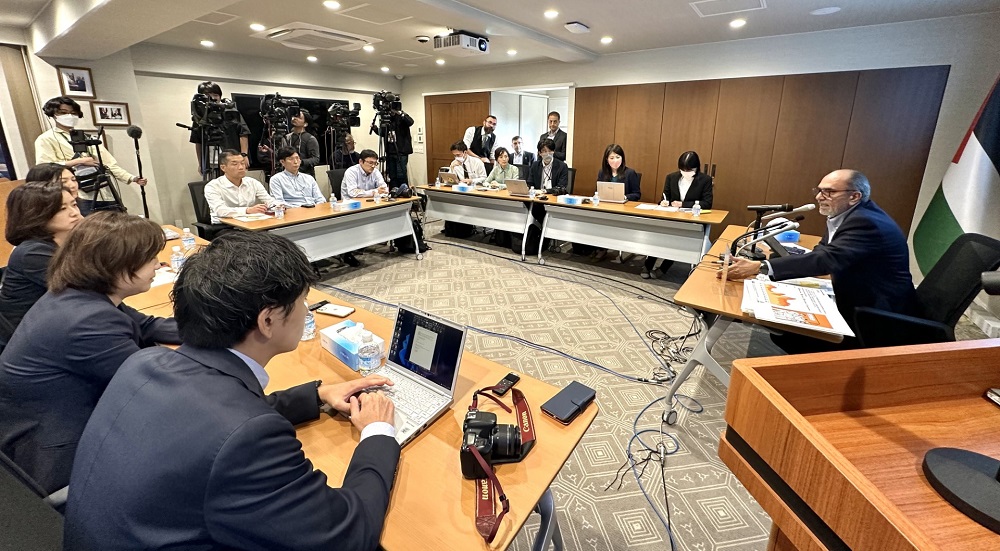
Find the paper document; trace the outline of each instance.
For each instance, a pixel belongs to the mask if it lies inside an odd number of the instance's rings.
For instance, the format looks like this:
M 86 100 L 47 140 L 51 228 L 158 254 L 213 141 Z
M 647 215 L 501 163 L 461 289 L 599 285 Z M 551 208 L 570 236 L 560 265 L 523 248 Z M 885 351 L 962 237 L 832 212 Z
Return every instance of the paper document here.
M 760 320 L 826 333 L 850 336 L 855 336 L 838 310 L 835 301 L 825 292 L 818 288 L 811 288 L 759 279 L 744 280 L 744 295 L 741 307 L 743 311 Z
M 260 213 L 256 214 L 249 214 L 232 217 L 239 221 L 245 222 L 249 222 L 270 219 L 272 216 L 265 214 Z
M 649 203 L 644 203 L 637 205 L 634 207 L 638 210 L 657 210 L 659 209 L 658 205 Z
M 783 280 L 782 283 L 816 289 L 820 289 L 832 297 L 834 293 L 832 285 L 832 280 L 814 277 L 806 277 L 802 278 Z
M 152 287 L 173 283 L 177 275 L 170 267 L 161 267 L 156 270 L 151 286 Z

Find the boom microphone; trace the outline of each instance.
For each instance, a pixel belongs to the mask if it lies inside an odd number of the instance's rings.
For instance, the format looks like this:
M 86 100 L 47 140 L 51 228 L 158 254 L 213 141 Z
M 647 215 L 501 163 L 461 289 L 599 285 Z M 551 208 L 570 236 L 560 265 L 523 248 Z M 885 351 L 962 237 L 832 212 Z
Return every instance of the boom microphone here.
M 779 217 L 802 212 L 810 211 L 815 209 L 817 205 L 810 203 L 791 210 L 783 212 L 777 212 L 763 216 L 761 220 L 764 221 Z
M 139 139 L 142 135 L 142 128 L 132 125 L 126 129 L 126 134 L 134 140 L 135 148 L 137 159 L 139 178 L 143 179 L 142 170 L 142 164 L 140 154 Z M 140 186 L 140 189 L 144 213 L 145 218 L 149 219 L 149 211 L 147 202 L 145 186 Z
M 142 135 L 142 130 L 139 126 L 130 125 L 126 130 L 127 135 L 137 141 Z
M 792 204 L 786 203 L 785 204 L 769 205 L 748 205 L 747 208 L 748 211 L 756 211 L 760 212 L 771 211 L 789 211 L 794 208 Z

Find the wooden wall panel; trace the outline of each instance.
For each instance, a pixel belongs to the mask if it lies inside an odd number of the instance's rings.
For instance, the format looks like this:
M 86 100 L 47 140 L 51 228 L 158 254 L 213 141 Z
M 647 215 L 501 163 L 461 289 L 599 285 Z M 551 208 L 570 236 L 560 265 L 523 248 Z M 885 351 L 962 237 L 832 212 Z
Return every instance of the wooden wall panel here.
M 480 125 L 489 113 L 490 105 L 490 95 L 487 91 L 479 93 L 453 94 L 425 97 L 425 111 L 427 134 L 427 178 L 432 181 L 440 167 L 449 165 L 453 159 L 450 150 L 451 144 L 462 139 L 465 131 L 470 126 Z
M 626 155 L 627 165 L 643 175 L 641 185 L 643 201 L 653 201 L 658 189 L 655 177 L 658 170 L 661 128 L 663 116 L 664 92 L 664 83 L 620 86 L 618 91 L 614 138 L 614 143 L 621 145 Z M 578 180 L 593 179 L 596 187 L 596 172 L 578 174 Z M 603 149 L 598 161 L 602 162 Z
M 872 197 L 901 227 L 905 234 L 909 231 L 939 112 L 941 101 L 950 70 L 949 66 L 918 67 L 865 71 L 860 74 L 843 162 L 844 168 L 854 168 L 866 174 L 872 184 Z
M 572 166 L 577 168 L 577 175 L 574 185 L 574 195 L 592 195 L 597 187 L 595 177 L 601 166 L 601 157 L 607 145 L 613 142 L 615 138 L 616 117 L 619 87 L 615 86 L 602 87 L 576 88 L 575 93 L 574 124 L 571 134 L 573 141 L 573 161 Z
M 746 224 L 753 218 L 746 210 L 747 204 L 760 204 L 765 198 L 770 169 L 784 76 L 732 79 L 723 80 L 720 87 L 719 106 L 711 163 L 717 167 L 714 191 L 714 207 L 732 212 L 726 222 L 732 224 Z M 722 231 L 718 227 L 712 234 L 713 240 Z
M 677 170 L 677 161 L 681 154 L 690 150 L 697 152 L 703 164 L 710 162 L 712 154 L 715 132 L 721 81 L 717 80 L 678 82 L 665 83 L 663 117 L 660 140 L 660 153 L 653 200 L 660 196 L 666 176 Z
M 771 204 L 788 203 L 799 205 L 816 201 L 811 191 L 826 174 L 841 167 L 858 79 L 858 72 L 829 73 L 785 76 L 767 190 L 762 202 Z M 824 217 L 813 211 L 801 223 L 800 231 L 821 236 L 826 230 Z

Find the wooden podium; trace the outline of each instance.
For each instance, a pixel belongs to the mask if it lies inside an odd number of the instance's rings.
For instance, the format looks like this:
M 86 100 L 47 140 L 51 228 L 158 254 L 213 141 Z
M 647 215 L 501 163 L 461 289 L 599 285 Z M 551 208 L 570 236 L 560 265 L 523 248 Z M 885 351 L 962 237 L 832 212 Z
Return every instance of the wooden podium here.
M 960 513 L 936 493 L 921 472 L 923 453 L 934 447 L 956 447 L 1000 458 L 1000 408 L 981 397 L 987 387 L 1000 387 L 1000 339 L 740 360 L 734 362 L 725 418 L 728 425 L 720 442 L 719 455 L 774 521 L 769 550 L 871 549 L 875 550 L 1000 549 L 1000 537 Z

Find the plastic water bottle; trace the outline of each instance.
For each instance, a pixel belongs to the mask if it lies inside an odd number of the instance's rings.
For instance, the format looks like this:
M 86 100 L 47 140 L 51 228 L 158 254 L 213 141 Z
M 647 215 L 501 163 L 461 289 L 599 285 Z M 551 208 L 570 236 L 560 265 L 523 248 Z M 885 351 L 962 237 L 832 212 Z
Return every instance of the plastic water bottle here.
M 598 206 L 600 202 L 600 198 L 598 192 L 595 191 L 595 192 L 591 200 L 593 206 Z
M 311 340 L 315 337 L 316 327 L 315 317 L 312 311 L 307 309 L 303 332 L 301 339 L 301 341 L 306 341 Z
M 190 230 L 190 228 L 183 228 L 183 233 L 181 237 L 181 240 L 183 248 L 186 251 L 193 249 L 196 245 L 195 237 Z
M 181 250 L 181 246 L 172 246 L 172 253 L 170 259 L 171 268 L 175 273 L 179 272 L 185 260 L 184 254 Z
M 692 207 L 691 213 L 693 217 L 700 217 L 700 216 L 702 209 L 699 201 L 696 200 L 693 206 Z
M 273 208 L 274 215 L 276 219 L 284 219 L 285 215 L 285 207 L 281 204 L 276 204 Z
M 369 331 L 364 331 L 361 335 L 362 343 L 358 350 L 358 360 L 359 372 L 362 376 L 366 376 L 378 368 L 381 362 L 381 351 L 378 345 L 374 342 L 372 333 Z

